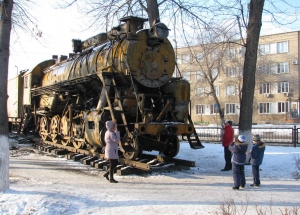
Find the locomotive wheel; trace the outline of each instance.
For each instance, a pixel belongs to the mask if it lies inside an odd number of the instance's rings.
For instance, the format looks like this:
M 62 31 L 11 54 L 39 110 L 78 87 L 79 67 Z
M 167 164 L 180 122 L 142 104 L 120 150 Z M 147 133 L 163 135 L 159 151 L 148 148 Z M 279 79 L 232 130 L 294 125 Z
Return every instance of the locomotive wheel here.
M 134 160 L 138 157 L 140 150 L 139 150 L 140 148 L 138 140 L 136 136 L 130 137 L 129 138 L 127 134 L 126 133 L 122 139 L 121 144 L 122 149 L 124 150 L 123 154 L 124 158 L 132 160 Z
M 70 145 L 69 131 L 70 123 L 67 117 L 63 116 L 60 121 L 60 130 L 61 140 L 61 144 L 65 146 Z
M 49 126 L 48 122 L 47 117 L 43 116 L 42 118 L 41 116 L 40 122 L 39 135 L 41 136 L 42 140 L 47 140 L 48 134 Z
M 75 122 L 72 126 L 73 128 L 73 137 L 76 138 L 83 139 L 84 137 L 84 120 L 82 119 L 81 118 L 79 124 L 75 124 Z M 84 148 L 85 144 L 85 141 L 79 141 L 73 140 L 72 142 L 73 146 L 77 149 L 81 149 Z
M 93 145 L 88 144 L 87 148 L 90 149 L 88 150 L 94 153 L 95 152 L 99 152 L 100 150 L 100 148 L 96 146 L 91 146 Z
M 61 141 L 60 141 L 62 145 L 66 146 L 70 145 L 70 143 L 69 139 L 61 139 Z
M 78 149 L 82 149 L 84 145 L 85 145 L 83 141 L 74 141 L 72 142 L 74 147 L 74 148 Z
M 177 136 L 173 137 L 169 137 L 172 138 L 169 143 L 168 142 L 167 149 L 163 151 L 162 151 L 165 156 L 168 157 L 175 157 L 178 153 L 180 148 L 180 144 L 179 140 Z
M 52 117 L 50 125 L 50 128 L 51 138 L 54 143 L 56 143 L 60 141 L 59 135 L 60 125 L 60 118 L 57 114 L 56 116 Z

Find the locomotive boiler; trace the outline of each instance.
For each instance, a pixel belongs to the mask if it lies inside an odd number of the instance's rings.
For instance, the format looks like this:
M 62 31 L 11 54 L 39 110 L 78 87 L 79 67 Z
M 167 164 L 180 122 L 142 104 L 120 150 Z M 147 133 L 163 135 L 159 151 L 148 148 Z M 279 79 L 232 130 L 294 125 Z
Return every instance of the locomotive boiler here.
M 167 38 L 169 29 L 161 22 L 156 23 L 151 29 L 143 29 L 143 25 L 146 19 L 130 16 L 121 19 L 122 24 L 105 33 L 99 34 L 84 41 L 72 39 L 73 53 L 68 57 L 63 56 L 40 63 L 30 71 L 19 76 L 21 82 L 18 86 L 22 88 L 22 103 L 20 131 L 24 132 L 33 129 L 37 131 L 43 140 L 50 140 L 55 143 L 74 147 L 78 149 L 85 148 L 95 152 L 100 152 L 105 145 L 104 136 L 106 129 L 105 124 L 106 120 L 116 120 L 121 135 L 120 150 L 126 159 L 134 160 L 145 151 L 158 151 L 169 157 L 173 157 L 178 154 L 180 147 L 179 137 L 185 138 L 193 149 L 203 148 L 195 130 L 189 111 L 190 99 L 190 85 L 186 80 L 173 76 L 175 65 L 175 55 L 173 47 Z

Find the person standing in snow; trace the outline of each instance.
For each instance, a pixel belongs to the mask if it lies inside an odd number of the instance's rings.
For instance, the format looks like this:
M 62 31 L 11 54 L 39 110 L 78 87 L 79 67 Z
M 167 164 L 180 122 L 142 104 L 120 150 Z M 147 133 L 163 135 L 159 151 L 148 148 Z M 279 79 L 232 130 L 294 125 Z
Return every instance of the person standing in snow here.
M 103 176 L 111 183 L 117 183 L 119 182 L 115 180 L 113 176 L 114 174 L 114 170 L 118 163 L 118 143 L 120 140 L 120 133 L 117 129 L 117 123 L 114 121 L 107 121 L 106 124 L 107 132 L 106 130 L 105 137 L 105 141 L 106 145 L 105 150 L 105 158 L 107 158 L 108 159 L 110 164 L 109 169 Z M 109 174 L 109 178 L 108 176 Z
M 233 154 L 232 159 L 232 167 L 233 173 L 234 187 L 232 187 L 232 189 L 237 190 L 241 187 L 242 188 L 244 188 L 246 183 L 245 175 L 244 171 L 244 167 L 246 158 L 246 154 L 248 146 L 248 143 L 245 142 L 245 136 L 243 135 L 239 135 L 236 141 L 231 143 L 228 148 L 232 153 Z
M 232 144 L 234 136 L 234 131 L 232 127 L 232 121 L 228 121 L 224 123 L 224 133 L 222 139 L 222 145 L 224 148 L 224 149 L 225 167 L 220 171 L 228 171 L 232 169 L 231 158 L 231 153 L 228 148 L 231 142 Z
M 259 167 L 262 163 L 264 155 L 265 147 L 265 143 L 261 142 L 260 137 L 257 133 L 256 135 L 254 135 L 252 139 L 253 141 L 253 146 L 249 153 L 250 153 L 251 162 L 252 166 L 253 184 L 252 184 L 249 186 L 255 187 L 259 187 L 260 185 L 260 180 Z

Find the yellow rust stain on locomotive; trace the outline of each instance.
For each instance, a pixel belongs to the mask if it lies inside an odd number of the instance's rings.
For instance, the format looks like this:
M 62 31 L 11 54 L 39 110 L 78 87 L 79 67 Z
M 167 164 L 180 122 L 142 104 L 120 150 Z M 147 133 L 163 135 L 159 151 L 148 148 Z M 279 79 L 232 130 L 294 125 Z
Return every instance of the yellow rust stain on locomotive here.
M 158 87 L 167 83 L 171 78 L 175 68 L 175 53 L 169 40 L 164 39 L 162 43 L 156 43 L 148 39 L 148 32 L 143 30 L 137 33 L 137 39 L 129 40 L 124 39 L 119 42 L 102 44 L 94 48 L 92 52 L 88 52 L 71 60 L 57 64 L 46 72 L 42 81 L 42 86 L 47 86 L 57 84 L 66 81 L 88 76 L 95 73 L 110 72 L 122 73 L 125 75 L 129 75 L 129 70 L 136 80 L 142 84 L 149 87 Z
M 173 93 L 175 98 L 175 108 L 177 112 L 177 118 L 182 121 L 187 122 L 187 117 L 189 113 L 189 110 L 188 105 L 190 101 L 190 86 L 189 82 L 183 79 L 179 80 L 175 80 L 170 82 L 166 84 L 164 88 L 166 93 Z

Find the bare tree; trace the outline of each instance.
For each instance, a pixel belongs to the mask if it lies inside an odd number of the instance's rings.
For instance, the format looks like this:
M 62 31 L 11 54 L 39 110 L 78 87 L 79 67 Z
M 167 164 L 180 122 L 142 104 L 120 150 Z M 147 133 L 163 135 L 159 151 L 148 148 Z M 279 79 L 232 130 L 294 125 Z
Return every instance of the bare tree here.
M 259 40 L 260 31 L 262 23 L 262 16 L 264 4 L 264 0 L 251 0 L 249 6 L 249 21 L 247 27 L 247 34 L 246 49 L 244 65 L 244 74 L 243 83 L 241 104 L 239 124 L 239 132 L 246 136 L 246 141 L 250 143 L 249 146 L 249 150 L 252 146 L 252 121 L 253 107 L 253 103 L 255 84 L 255 78 L 257 59 L 258 44 Z M 248 157 L 246 161 L 249 161 Z
M 30 0 L 0 0 L 0 103 L 2 104 L 2 108 L 0 110 L 0 191 L 4 190 L 9 188 L 9 153 L 8 130 L 7 103 L 7 83 L 8 71 L 10 48 L 10 41 L 11 31 L 17 34 L 21 30 L 31 34 L 32 36 L 37 38 L 42 36 L 42 32 L 39 30 L 34 18 L 30 12 L 33 6 L 33 2 Z
M 8 133 L 7 110 L 7 80 L 8 72 L 9 52 L 10 36 L 12 19 L 11 18 L 12 16 L 13 0 L 4 0 L 0 2 L 0 88 L 0 103 L 2 104 L 2 108 L 0 110 L 0 191 L 2 191 L 9 188 L 9 152 Z
M 198 22 L 207 24 L 202 17 L 207 11 L 212 13 L 216 7 L 209 6 L 206 2 L 186 2 L 174 0 L 164 0 L 160 1 L 154 0 L 112 0 L 108 1 L 102 0 L 63 0 L 58 5 L 59 8 L 64 8 L 72 6 L 77 8 L 84 16 L 88 16 L 91 18 L 86 28 L 98 28 L 104 24 L 105 24 L 107 30 L 111 28 L 121 18 L 125 16 L 137 16 L 148 17 L 150 27 L 157 21 L 164 19 L 164 23 L 175 23 L 173 24 L 180 23 L 177 27 L 181 29 L 181 22 L 184 25 L 193 25 Z
M 218 86 L 215 82 L 220 77 L 220 73 L 223 72 L 224 74 L 224 65 L 228 59 L 228 55 L 227 55 L 229 46 L 228 39 L 227 35 L 222 31 L 221 32 L 222 27 L 218 28 L 208 34 L 207 35 L 208 31 L 203 32 L 208 36 L 204 36 L 202 33 L 198 38 L 199 44 L 195 46 L 188 46 L 193 59 L 194 66 L 193 70 L 196 70 L 196 73 L 194 77 L 194 84 L 192 81 L 194 87 L 192 87 L 194 97 L 191 98 L 192 101 L 201 101 L 201 97 L 212 98 L 213 100 L 214 107 L 208 107 L 213 110 L 210 111 L 214 112 L 217 111 L 221 122 L 225 122 L 224 115 L 224 108 L 219 100 L 216 90 Z M 210 38 L 204 41 L 203 38 Z
M 42 32 L 39 28 L 38 24 L 38 21 L 31 12 L 35 6 L 34 0 L 16 0 L 13 2 L 12 21 L 12 30 L 14 34 L 18 34 L 22 31 L 27 33 L 31 35 L 33 37 L 37 39 L 41 37 L 42 37 Z

